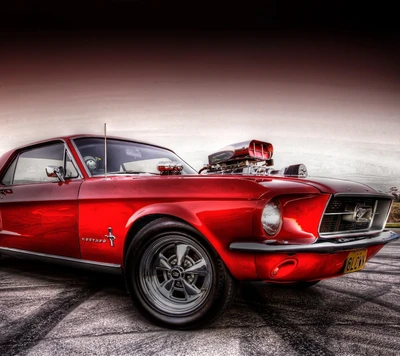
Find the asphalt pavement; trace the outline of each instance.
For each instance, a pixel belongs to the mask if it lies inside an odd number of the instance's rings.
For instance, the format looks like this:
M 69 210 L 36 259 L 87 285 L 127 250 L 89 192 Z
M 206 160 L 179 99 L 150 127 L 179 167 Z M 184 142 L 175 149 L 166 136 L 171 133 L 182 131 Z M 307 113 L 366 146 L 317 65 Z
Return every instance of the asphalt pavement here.
M 400 241 L 387 245 L 370 261 L 362 271 L 322 282 L 306 290 L 296 290 L 258 283 L 245 283 L 241 284 L 235 301 L 225 314 L 213 324 L 203 329 L 192 331 L 176 331 L 158 327 L 143 318 L 126 294 L 122 278 L 117 275 L 96 273 L 6 257 L 0 258 L 0 356 L 21 355 L 164 355 L 364 355 L 400 355 Z

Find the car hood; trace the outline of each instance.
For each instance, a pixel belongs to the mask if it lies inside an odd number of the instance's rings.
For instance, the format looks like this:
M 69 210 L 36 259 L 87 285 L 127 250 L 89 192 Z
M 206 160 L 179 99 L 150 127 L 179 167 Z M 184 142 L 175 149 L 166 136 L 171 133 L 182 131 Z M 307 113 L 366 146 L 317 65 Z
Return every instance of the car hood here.
M 100 195 L 104 198 L 120 196 L 125 198 L 131 195 L 137 198 L 139 196 L 150 199 L 207 199 L 211 197 L 215 199 L 233 199 L 256 200 L 266 195 L 297 194 L 313 194 L 324 193 L 331 194 L 344 193 L 389 195 L 378 192 L 367 185 L 346 180 L 315 177 L 311 178 L 301 178 L 274 176 L 212 175 L 195 175 L 191 176 L 127 176 L 109 177 L 105 180 L 100 178 L 87 181 L 80 190 L 80 198 L 88 198 Z
M 298 178 L 286 177 L 273 178 L 276 179 L 288 179 L 292 181 L 300 183 L 311 186 L 317 189 L 322 193 L 335 194 L 339 193 L 372 194 L 381 194 L 386 195 L 365 184 L 343 179 L 332 178 L 318 177 Z
M 101 197 L 106 198 L 117 197 L 126 198 L 131 196 L 136 198 L 155 199 L 212 199 L 257 200 L 266 194 L 272 194 L 276 195 L 287 194 L 318 194 L 320 190 L 310 185 L 306 184 L 301 180 L 296 181 L 292 179 L 275 179 L 271 177 L 262 177 L 235 175 L 191 175 L 187 176 L 110 176 L 106 179 L 102 178 L 91 179 L 83 183 L 80 192 L 80 199 Z

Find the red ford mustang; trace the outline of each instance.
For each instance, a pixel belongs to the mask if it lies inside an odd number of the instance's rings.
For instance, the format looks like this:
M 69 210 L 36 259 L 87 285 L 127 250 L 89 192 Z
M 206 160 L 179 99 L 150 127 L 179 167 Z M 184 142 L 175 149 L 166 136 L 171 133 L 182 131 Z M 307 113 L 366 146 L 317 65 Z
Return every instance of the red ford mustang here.
M 254 140 L 230 146 L 209 156 L 209 164 L 198 173 L 171 151 L 162 147 L 121 138 L 109 138 L 86 135 L 78 135 L 51 139 L 12 150 L 0 157 L 0 254 L 38 258 L 90 267 L 119 270 L 124 274 L 129 291 L 142 313 L 159 325 L 181 329 L 198 327 L 210 322 L 222 313 L 234 296 L 236 281 L 260 281 L 289 284 L 295 287 L 306 287 L 328 278 L 359 270 L 387 243 L 400 237 L 384 228 L 392 202 L 392 195 L 382 194 L 365 185 L 348 181 L 318 178 L 309 179 L 304 165 L 290 166 L 279 171 L 272 168 L 273 146 L 268 143 Z

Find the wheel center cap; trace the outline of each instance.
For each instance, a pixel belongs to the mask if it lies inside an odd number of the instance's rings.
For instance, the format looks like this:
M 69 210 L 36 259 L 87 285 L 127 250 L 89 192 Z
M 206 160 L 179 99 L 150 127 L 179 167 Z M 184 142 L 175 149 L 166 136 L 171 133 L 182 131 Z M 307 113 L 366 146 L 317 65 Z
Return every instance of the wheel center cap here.
M 181 278 L 181 270 L 177 268 L 175 268 L 171 270 L 171 275 L 173 279 L 177 279 Z

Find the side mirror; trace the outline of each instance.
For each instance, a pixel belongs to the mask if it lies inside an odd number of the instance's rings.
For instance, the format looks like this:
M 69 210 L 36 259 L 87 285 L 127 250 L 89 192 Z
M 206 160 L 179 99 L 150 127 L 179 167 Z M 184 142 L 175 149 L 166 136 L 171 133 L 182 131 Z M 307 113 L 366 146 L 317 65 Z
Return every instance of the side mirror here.
M 47 166 L 45 170 L 47 175 L 47 177 L 54 178 L 59 178 L 57 179 L 61 182 L 65 182 L 65 175 L 64 168 L 61 166 Z

